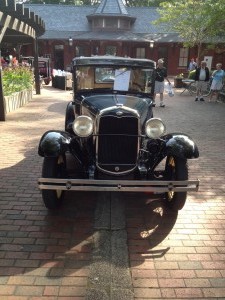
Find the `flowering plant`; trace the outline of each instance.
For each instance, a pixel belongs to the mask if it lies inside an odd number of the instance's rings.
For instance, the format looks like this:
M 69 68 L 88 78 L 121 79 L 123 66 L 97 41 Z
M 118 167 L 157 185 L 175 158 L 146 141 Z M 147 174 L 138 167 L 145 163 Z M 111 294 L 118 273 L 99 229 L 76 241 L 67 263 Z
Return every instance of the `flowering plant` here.
M 33 84 L 33 73 L 30 68 L 18 66 L 14 67 L 8 67 L 3 69 L 2 77 L 3 79 L 3 87 L 4 95 L 7 96 L 12 94 L 16 92 L 22 91 L 22 90 L 31 88 Z
M 180 79 L 184 78 L 184 74 L 183 73 L 179 73 L 181 74 L 176 75 L 176 78 L 182 78 Z

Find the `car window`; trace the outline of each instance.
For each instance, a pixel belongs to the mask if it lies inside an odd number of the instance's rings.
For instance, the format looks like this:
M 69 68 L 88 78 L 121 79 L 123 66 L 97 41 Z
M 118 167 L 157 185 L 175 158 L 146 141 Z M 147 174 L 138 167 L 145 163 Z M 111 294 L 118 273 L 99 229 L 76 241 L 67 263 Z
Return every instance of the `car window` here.
M 81 68 L 77 68 L 76 73 L 77 86 L 78 90 L 85 89 L 92 89 L 94 88 L 93 79 L 92 69 L 94 68 L 88 67 L 79 67 Z
M 115 69 L 111 68 L 106 68 L 102 67 L 104 68 L 95 68 L 95 82 L 98 83 L 102 83 L 113 82 L 115 78 Z
M 108 88 L 119 91 L 150 93 L 152 85 L 153 79 L 153 71 L 152 69 L 136 67 L 129 68 L 127 67 L 115 67 L 117 66 L 109 67 L 82 66 L 77 68 L 76 72 L 77 84 L 77 90 L 90 89 L 103 89 Z

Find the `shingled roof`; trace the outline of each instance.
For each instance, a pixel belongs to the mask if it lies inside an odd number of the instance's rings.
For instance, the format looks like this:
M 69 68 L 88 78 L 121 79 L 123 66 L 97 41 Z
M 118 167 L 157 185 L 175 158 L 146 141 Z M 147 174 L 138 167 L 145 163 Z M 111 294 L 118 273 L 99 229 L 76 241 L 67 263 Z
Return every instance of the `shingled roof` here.
M 121 0 L 103 0 L 95 11 L 94 14 L 107 15 L 128 15 L 126 8 Z
M 177 34 L 173 32 L 168 32 L 168 27 L 165 31 L 165 26 L 152 24 L 152 21 L 156 20 L 159 16 L 156 7 L 126 7 L 123 5 L 121 0 L 109 0 L 107 1 L 103 0 L 99 6 L 82 6 L 41 4 L 26 4 L 26 7 L 28 7 L 37 14 L 41 16 L 45 23 L 46 29 L 45 34 L 40 37 L 40 39 L 66 39 L 70 36 L 74 39 L 84 39 L 107 40 L 117 40 L 140 41 L 148 41 L 152 39 L 159 42 L 180 41 Z M 112 10 L 111 15 L 121 16 L 133 18 L 136 21 L 132 23 L 132 27 L 130 31 L 92 31 L 91 25 L 87 18 L 89 16 L 103 13 L 104 14 L 109 15 L 110 8 Z
M 101 17 L 107 18 L 116 17 L 119 19 L 129 19 L 131 23 L 131 24 L 135 22 L 136 18 L 130 16 L 128 13 L 126 8 L 121 0 L 102 0 L 102 1 L 94 12 L 93 14 L 87 16 L 88 21 L 90 21 L 90 23 L 93 19 Z

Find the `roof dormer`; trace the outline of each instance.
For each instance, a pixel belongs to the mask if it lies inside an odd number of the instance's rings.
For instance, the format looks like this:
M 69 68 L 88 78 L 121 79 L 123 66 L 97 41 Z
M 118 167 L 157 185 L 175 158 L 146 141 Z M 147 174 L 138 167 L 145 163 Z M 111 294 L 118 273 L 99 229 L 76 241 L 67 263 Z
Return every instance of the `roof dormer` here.
M 131 26 L 135 21 L 136 18 L 133 17 L 128 14 L 127 10 L 122 1 L 123 0 L 103 0 L 93 14 L 87 16 L 88 21 L 91 22 L 92 29 L 95 30 L 105 31 L 126 30 L 130 30 Z

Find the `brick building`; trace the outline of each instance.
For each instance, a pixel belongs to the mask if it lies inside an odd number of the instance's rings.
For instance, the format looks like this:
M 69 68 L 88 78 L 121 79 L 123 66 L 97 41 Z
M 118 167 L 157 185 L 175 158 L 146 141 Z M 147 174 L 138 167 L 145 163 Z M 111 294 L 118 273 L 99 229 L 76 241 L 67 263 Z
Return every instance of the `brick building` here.
M 161 25 L 154 25 L 151 23 L 159 17 L 156 7 L 125 7 L 122 0 L 102 0 L 99 6 L 81 6 L 59 5 L 26 5 L 44 20 L 46 27 L 45 34 L 38 38 L 39 56 L 51 57 L 52 68 L 67 70 L 73 57 L 77 56 L 102 55 L 109 54 L 142 58 L 149 58 L 156 60 L 159 58 L 164 58 L 169 74 L 173 75 L 187 71 L 187 65 L 190 58 L 197 56 L 197 48 L 188 49 L 183 47 L 181 38 L 175 32 L 166 32 L 165 28 Z M 213 50 L 205 51 L 204 55 L 211 61 L 211 65 L 213 69 L 217 62 L 222 62 L 225 66 L 225 46 L 221 44 L 217 51 Z M 24 45 L 21 49 L 21 55 L 32 55 L 32 48 Z

